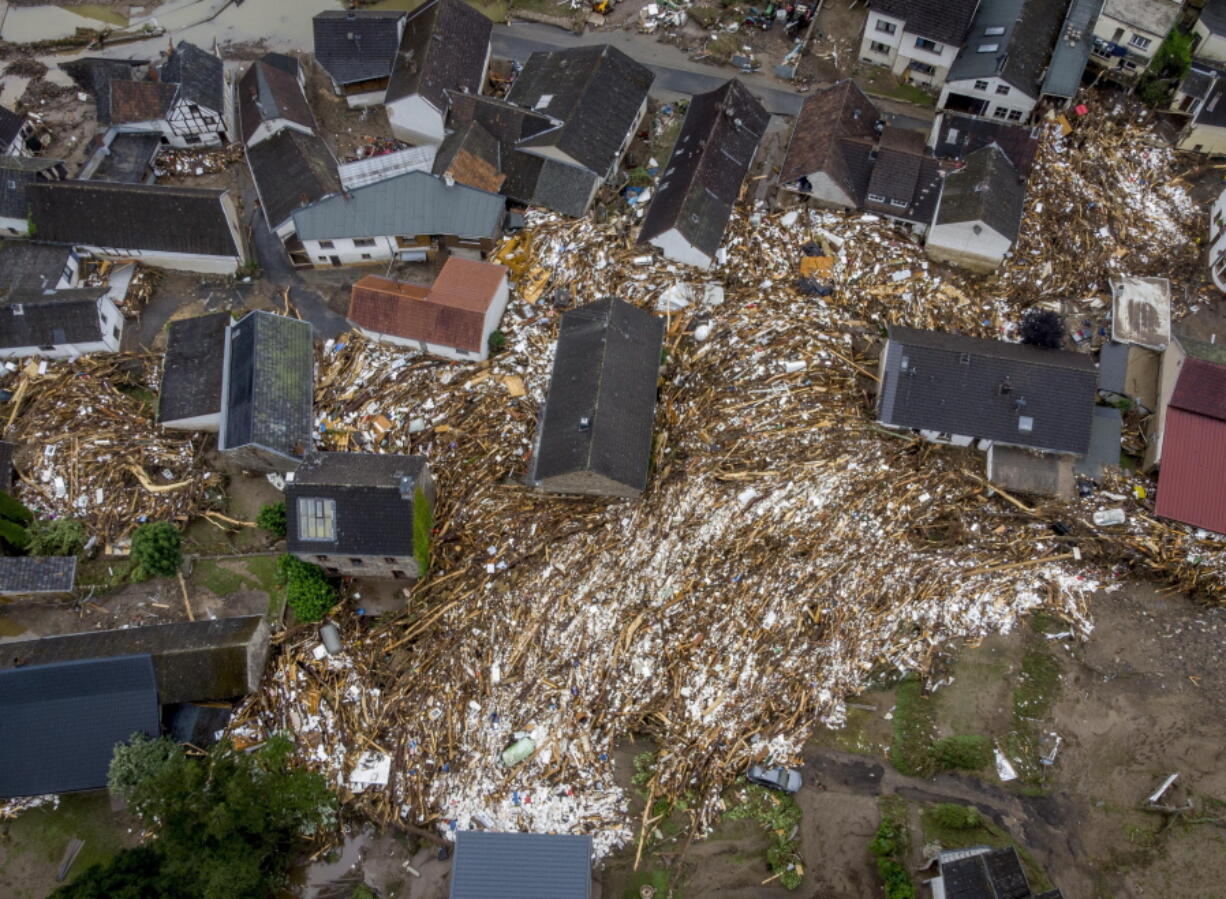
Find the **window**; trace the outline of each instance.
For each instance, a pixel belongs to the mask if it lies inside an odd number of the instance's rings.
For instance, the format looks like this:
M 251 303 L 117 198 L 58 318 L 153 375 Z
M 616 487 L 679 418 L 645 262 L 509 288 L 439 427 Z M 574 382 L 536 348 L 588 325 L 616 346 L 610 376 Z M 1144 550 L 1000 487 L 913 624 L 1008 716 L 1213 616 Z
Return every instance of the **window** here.
M 993 26 L 985 29 L 983 34 L 986 36 L 999 36 L 1004 34 L 1006 29 L 1001 26 Z
M 320 562 L 328 562 L 330 558 L 326 555 L 317 555 L 316 560 Z
M 870 50 L 875 53 L 882 55 L 889 55 L 892 49 L 890 46 L 873 40 L 870 44 Z
M 997 107 L 993 112 L 993 117 L 1000 119 L 1004 119 L 1007 117 L 1008 111 L 1005 107 Z
M 989 53 L 996 52 L 999 48 L 999 43 L 986 43 L 984 44 L 980 44 L 977 48 L 977 53 Z
M 297 502 L 298 526 L 299 538 L 303 540 L 325 540 L 330 541 L 335 539 L 335 500 L 329 499 L 300 497 Z
M 371 260 L 372 258 L 372 254 L 367 253 L 363 253 L 362 255 L 361 253 L 361 259 L 366 260 Z
M 885 196 L 877 194 L 869 193 L 867 196 L 868 201 L 883 204 L 887 202 L 887 198 Z
M 195 144 L 201 143 L 201 138 L 196 135 L 188 135 L 184 137 L 185 143 L 190 145 Z
M 397 560 L 393 557 L 384 557 L 384 563 L 391 565 L 392 564 L 396 564 Z
M 998 95 L 1004 96 L 1009 94 L 1010 90 L 1009 85 L 997 85 L 995 92 Z
M 114 328 L 112 333 L 115 340 L 119 339 L 121 330 L 118 324 Z
M 980 91 L 986 91 L 989 85 L 986 80 L 978 80 L 974 82 L 974 89 Z
M 339 569 L 335 567 L 328 567 L 324 569 L 328 575 L 339 575 L 340 573 Z
M 353 240 L 354 247 L 373 247 L 375 244 L 375 240 L 371 238 L 357 238 Z
M 936 71 L 935 66 L 913 60 L 909 64 L 909 68 L 914 71 L 927 75 L 933 75 Z
M 893 207 L 900 208 L 905 208 L 909 205 L 907 201 L 903 200 L 891 199 L 889 204 Z
M 1019 416 L 1018 421 L 1018 428 L 1020 432 L 1025 433 L 1033 432 L 1034 420 L 1031 416 Z
M 63 280 L 67 281 L 71 281 L 74 273 L 71 266 L 66 266 L 61 276 Z
M 329 240 L 320 240 L 319 245 L 320 249 L 333 249 L 334 245 L 333 241 Z
M 1016 122 L 1021 120 L 1023 116 L 1022 110 L 1013 109 L 1008 111 L 1008 120 Z
M 892 35 L 896 33 L 897 27 L 894 23 L 879 19 L 876 24 L 876 30 L 888 35 Z
M 194 104 L 189 104 L 188 109 L 193 114 L 199 114 L 200 110 L 198 105 Z
M 50 352 L 55 350 L 57 348 L 53 345 L 44 345 L 39 347 L 40 351 Z
M 1150 39 L 1141 36 L 1137 34 L 1133 34 L 1129 42 L 1130 46 L 1142 50 L 1147 49 L 1152 43 Z
M 350 565 L 355 566 L 362 566 L 364 563 L 361 558 L 351 557 L 349 560 Z
M 938 54 L 942 52 L 943 46 L 927 38 L 917 37 L 915 40 L 915 48 Z
M 392 571 L 392 575 L 394 579 L 407 579 L 407 576 L 405 572 L 401 570 L 393 569 Z

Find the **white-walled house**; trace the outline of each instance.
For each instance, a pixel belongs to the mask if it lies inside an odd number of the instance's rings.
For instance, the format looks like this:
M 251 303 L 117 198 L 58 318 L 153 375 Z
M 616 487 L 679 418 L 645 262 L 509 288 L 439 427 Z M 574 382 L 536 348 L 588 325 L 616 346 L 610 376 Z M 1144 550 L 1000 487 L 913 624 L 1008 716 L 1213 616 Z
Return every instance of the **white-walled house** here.
M 234 274 L 244 260 L 236 209 L 228 191 L 208 189 L 66 180 L 32 184 L 27 187 L 32 223 L 39 240 L 71 246 L 79 253 L 117 260 L 138 261 L 151 266 L 210 274 Z
M 1209 242 L 1208 259 L 1211 277 L 1216 287 L 1226 294 L 1226 187 L 1215 201 L 1211 209 L 1209 225 Z
M 458 361 L 483 361 L 489 357 L 489 337 L 497 328 L 507 305 L 509 294 L 506 270 L 503 266 L 453 256 L 447 260 L 434 283 L 428 288 L 375 276 L 367 276 L 359 280 L 352 289 L 348 318 L 360 332 L 369 338 L 411 348 Z
M 27 117 L 0 106 L 0 156 L 32 156 L 33 152 L 28 143 L 33 134 L 33 126 Z
M 233 114 L 232 96 L 225 83 L 224 66 L 220 58 L 186 41 L 180 41 L 160 68 L 150 70 L 150 77 L 140 80 L 110 79 L 106 85 L 110 134 L 158 134 L 164 144 L 179 148 L 220 146 L 228 142 Z
M 415 145 L 440 144 L 446 135 L 445 126 L 450 103 L 449 91 L 480 94 L 485 84 L 488 71 L 492 22 L 474 8 L 461 0 L 431 0 L 409 15 L 405 23 L 384 100 L 385 108 L 394 136 Z
M 296 59 L 282 54 L 268 53 L 251 64 L 239 80 L 236 88 L 239 130 L 245 145 L 249 148 L 289 128 L 311 136 L 315 133 L 316 123 L 305 93 L 305 77 L 301 66 Z
M 1185 85 L 1195 77 L 1204 77 L 1203 97 L 1195 107 L 1195 112 L 1181 131 L 1175 143 L 1179 149 L 1214 156 L 1226 156 L 1226 71 L 1195 65 L 1183 81 Z
M 960 266 L 979 273 L 989 273 L 998 267 L 1017 240 L 1025 199 L 1025 183 L 1001 150 L 994 143 L 968 154 L 964 167 L 945 175 L 933 223 L 926 236 L 925 251 L 930 258 Z
M 1094 26 L 1094 37 L 1090 61 L 1100 67 L 1109 69 L 1120 78 L 1131 79 L 1146 69 L 1164 40 L 1176 23 L 1183 7 L 1183 0 L 1106 0 Z
M 40 289 L 25 288 L 10 291 L 0 310 L 0 358 L 9 359 L 33 356 L 55 359 L 72 358 L 95 352 L 117 352 L 122 338 L 124 322 L 123 315 L 108 294 L 107 288 Z
M 326 10 L 313 17 L 314 59 L 328 76 L 337 95 L 345 97 L 349 106 L 356 108 L 382 104 L 406 21 L 406 12 L 399 10 Z
M 935 89 L 942 85 L 962 45 L 979 0 L 949 0 L 945 3 L 925 2 L 917 3 L 912 0 L 872 0 L 860 48 L 861 61 L 888 67 L 897 76 L 916 84 Z
M 221 423 L 223 373 L 227 331 L 232 321 L 230 313 L 225 311 L 171 321 L 167 327 L 167 341 L 158 400 L 158 423 L 166 429 L 218 432 Z

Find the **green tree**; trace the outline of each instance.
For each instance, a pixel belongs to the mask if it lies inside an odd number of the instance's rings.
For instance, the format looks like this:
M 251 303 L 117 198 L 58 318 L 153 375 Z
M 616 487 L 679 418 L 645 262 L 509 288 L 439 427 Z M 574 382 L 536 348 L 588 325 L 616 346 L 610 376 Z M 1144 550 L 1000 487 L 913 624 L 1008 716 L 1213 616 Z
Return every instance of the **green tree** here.
M 988 766 L 993 758 L 992 744 L 987 737 L 977 734 L 961 734 L 944 738 L 934 743 L 932 753 L 937 770 L 955 770 L 978 771 Z
M 67 556 L 76 555 L 83 550 L 87 541 L 87 533 L 83 523 L 75 519 L 64 518 L 47 521 L 36 521 L 27 529 L 29 539 L 26 550 L 29 555 L 40 556 Z
M 25 549 L 29 540 L 27 527 L 33 519 L 33 513 L 25 506 L 6 492 L 0 491 L 0 538 L 12 548 L 19 551 Z
M 300 622 L 311 622 L 321 620 L 337 602 L 336 591 L 328 581 L 322 569 L 315 565 L 303 561 L 290 554 L 284 554 L 278 558 L 278 579 L 286 591 L 286 601 Z
M 425 579 L 430 563 L 430 548 L 433 525 L 433 509 L 428 498 L 420 485 L 415 487 L 413 501 L 413 539 L 414 553 L 418 566 L 418 577 Z
M 182 562 L 181 545 L 181 534 L 170 522 L 151 522 L 137 527 L 133 533 L 131 548 L 131 556 L 136 565 L 133 574 L 135 580 L 144 580 L 157 576 L 172 576 L 176 574 Z
M 285 501 L 267 504 L 262 507 L 257 517 L 257 526 L 279 537 L 285 537 L 287 532 L 287 513 Z
M 502 351 L 505 347 L 507 342 L 505 334 L 499 330 L 493 330 L 490 334 L 487 340 L 487 344 L 490 355 L 495 355 Z

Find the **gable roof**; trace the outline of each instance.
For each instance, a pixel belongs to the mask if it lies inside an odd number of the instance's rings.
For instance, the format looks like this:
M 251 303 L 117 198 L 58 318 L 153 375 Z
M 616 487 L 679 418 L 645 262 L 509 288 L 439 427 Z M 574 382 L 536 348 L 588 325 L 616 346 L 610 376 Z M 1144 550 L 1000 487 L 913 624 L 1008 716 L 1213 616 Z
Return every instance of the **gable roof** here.
M 1226 366 L 1190 356 L 1182 365 L 1170 403 L 1172 407 L 1226 422 Z
M 26 121 L 26 117 L 0 105 L 0 150 L 6 150 L 19 135 Z
M 854 182 L 847 163 L 836 149 L 839 138 L 852 138 L 872 143 L 876 138 L 874 126 L 880 115 L 873 103 L 851 79 L 844 80 L 813 93 L 805 99 L 795 122 L 779 175 L 779 183 L 789 183 L 816 172 L 825 172 L 850 193 Z
M 194 188 L 67 180 L 30 184 L 27 190 L 31 208 L 31 217 L 40 239 L 55 243 L 89 246 L 223 256 L 241 256 L 221 201 L 226 191 Z
M 313 365 L 314 355 L 312 328 L 308 322 L 257 310 L 249 313 L 230 326 L 229 349 L 229 370 L 226 375 L 220 443 L 222 449 L 230 450 L 253 443 L 292 459 L 300 459 L 312 446 Z
M 980 0 L 871 0 L 870 9 L 904 21 L 908 32 L 945 44 L 961 46 Z
M 109 83 L 113 80 L 133 80 L 135 69 L 147 64 L 148 59 L 117 59 L 98 57 L 86 57 L 59 64 L 60 69 L 64 71 L 85 91 L 93 95 L 98 123 L 105 125 L 110 123 L 110 100 Z
M 638 238 L 641 244 L 676 227 L 695 248 L 712 257 L 720 245 L 725 228 L 770 117 L 760 102 L 735 78 L 715 90 L 693 96 L 672 153 L 644 219 Z
M 44 593 L 67 593 L 74 589 L 77 564 L 77 556 L 5 556 L 0 558 L 0 595 L 26 595 Z
M 110 124 L 129 124 L 156 121 L 164 118 L 169 111 L 179 90 L 179 86 L 173 83 L 143 80 L 139 81 L 111 79 L 108 84 L 110 112 Z
M 924 139 L 920 133 L 886 125 L 875 149 L 862 141 L 840 140 L 844 160 L 863 153 L 851 170 L 869 173 L 862 194 L 852 194 L 865 209 L 927 225 L 932 221 L 941 188 L 941 165 L 936 159 L 925 154 Z M 857 188 L 863 175 L 858 175 Z
M 550 148 L 564 153 L 578 164 L 603 177 L 609 174 L 617 163 L 622 149 L 636 124 L 654 77 L 653 72 L 613 46 L 606 44 L 532 53 L 507 95 L 509 102 L 543 114 L 559 122 L 559 127 L 520 140 L 520 149 Z
M 449 90 L 479 94 L 483 87 L 482 80 L 489 49 L 492 22 L 473 7 L 459 0 L 431 0 L 411 13 L 405 24 L 385 97 L 385 103 L 419 94 L 441 112 L 447 109 Z
M 428 289 L 376 276 L 367 276 L 359 280 L 352 289 L 348 318 L 361 328 L 383 334 L 480 353 L 484 350 L 482 344 L 486 314 L 506 281 L 506 269 L 502 266 L 450 256 L 432 286 Z
M 224 65 L 220 58 L 185 40 L 181 40 L 167 61 L 162 64 L 160 71 L 161 81 L 178 84 L 179 90 L 177 98 L 191 104 L 195 104 L 220 114 L 224 111 Z
M 21 665 L 38 665 L 139 655 L 151 655 L 158 699 L 163 704 L 225 700 L 241 696 L 258 689 L 269 650 L 269 630 L 263 616 L 256 615 L 90 631 L 9 642 L 0 653 L 0 672 Z
M 1160 515 L 1218 533 L 1226 533 L 1226 367 L 1190 355 L 1182 366 L 1167 410 L 1162 442 L 1162 459 L 1155 510 Z
M 416 488 L 426 470 L 425 457 L 417 455 L 313 452 L 307 456 L 286 486 L 287 522 L 287 552 L 393 556 L 413 555 L 413 505 Z M 305 539 L 301 537 L 298 504 L 299 500 L 330 499 L 335 503 L 335 538 L 331 540 Z
M 1032 98 L 1038 98 L 1040 82 L 1061 27 L 1068 0 L 982 0 L 967 35 L 966 42 L 950 68 L 948 81 L 999 77 Z M 986 30 L 1004 28 L 1004 34 L 988 35 Z
M 1015 850 L 1012 847 L 964 854 L 959 858 L 941 861 L 940 870 L 946 899 L 1030 899 L 1032 895 L 1027 879 Z
M 298 209 L 340 191 L 340 181 L 336 169 L 336 162 L 325 142 L 316 135 L 303 133 L 294 129 L 284 129 L 273 136 L 247 148 L 246 153 L 251 174 L 269 227 L 275 230 L 290 218 Z
M 218 312 L 172 321 L 168 327 L 162 379 L 158 400 L 158 422 L 163 423 L 220 413 L 222 400 L 223 361 L 226 331 L 232 319 L 228 312 Z
M 933 137 L 933 152 L 936 157 L 961 161 L 977 150 L 994 144 L 1003 152 L 1017 173 L 1023 178 L 1027 178 L 1031 170 L 1039 143 L 1038 129 L 945 111 L 939 114 L 939 125 Z
M 885 425 L 962 435 L 1053 452 L 1084 454 L 1089 445 L 1097 379 L 1093 362 L 1083 354 L 890 325 L 878 405 L 878 420 Z
M 43 174 L 63 164 L 58 160 L 54 160 L 41 158 L 3 155 L 0 159 L 0 216 L 21 219 L 28 218 L 29 208 L 26 192 L 29 184 L 43 179 Z
M 161 726 L 151 658 L 147 655 L 61 663 L 0 671 L 0 798 L 58 793 L 105 787 L 113 747 L 140 732 L 156 738 Z
M 268 58 L 277 54 L 267 54 L 262 59 L 252 62 L 238 83 L 239 123 L 245 143 L 263 122 L 281 119 L 298 124 L 310 130 L 315 131 L 315 121 L 308 102 L 298 83 L 296 75 L 270 62 Z
M 478 121 L 468 121 L 446 137 L 439 148 L 432 167 L 433 173 L 437 175 L 449 174 L 459 183 L 490 192 L 498 192 L 506 178 L 500 169 L 500 144 Z
M 946 175 L 934 222 L 938 225 L 967 222 L 983 222 L 1014 243 L 1018 237 L 1025 202 L 1025 186 L 1002 151 L 994 145 L 988 145 L 969 154 L 963 167 Z
M 10 291 L 0 310 L 0 346 L 8 349 L 90 343 L 100 341 L 103 336 L 97 300 L 106 294 L 106 288 L 81 288 L 58 290 L 19 288 Z
M 391 71 L 399 40 L 399 23 L 406 15 L 403 11 L 383 10 L 328 10 L 316 14 L 313 19 L 314 54 L 317 61 L 337 84 L 342 85 L 387 77 Z
M 298 237 L 303 240 L 429 234 L 451 235 L 473 239 L 493 237 L 498 233 L 505 213 L 504 197 L 459 184 L 449 185 L 428 172 L 413 171 L 354 189 L 347 195 L 334 195 L 294 211 L 293 215 Z
M 587 835 L 461 831 L 456 834 L 456 847 L 451 878 L 450 899 L 487 899 L 493 895 L 503 899 L 588 899 L 591 895 L 591 869 L 592 839 Z
M 46 244 L 27 240 L 12 240 L 0 244 L 0 297 L 10 291 L 23 288 L 40 291 L 54 288 L 61 278 L 71 256 L 70 249 L 63 246 Z
M 619 299 L 609 297 L 563 313 L 547 397 L 540 422 L 532 479 L 537 482 L 574 472 L 591 471 L 639 492 L 646 488 L 648 474 L 664 321 Z M 588 419 L 588 427 L 581 427 L 581 419 Z

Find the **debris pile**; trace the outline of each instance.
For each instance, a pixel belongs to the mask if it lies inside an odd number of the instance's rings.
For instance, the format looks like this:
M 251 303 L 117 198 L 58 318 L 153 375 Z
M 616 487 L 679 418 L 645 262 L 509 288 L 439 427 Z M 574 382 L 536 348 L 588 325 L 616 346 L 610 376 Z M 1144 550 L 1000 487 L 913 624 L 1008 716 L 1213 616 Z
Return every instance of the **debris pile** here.
M 234 142 L 224 147 L 200 149 L 167 148 L 160 150 L 154 160 L 153 167 L 156 178 L 170 175 L 191 176 L 199 176 L 221 172 L 244 160 L 244 145 L 239 142 Z

